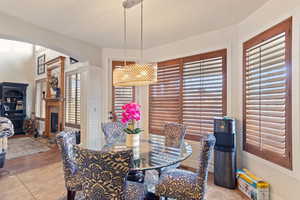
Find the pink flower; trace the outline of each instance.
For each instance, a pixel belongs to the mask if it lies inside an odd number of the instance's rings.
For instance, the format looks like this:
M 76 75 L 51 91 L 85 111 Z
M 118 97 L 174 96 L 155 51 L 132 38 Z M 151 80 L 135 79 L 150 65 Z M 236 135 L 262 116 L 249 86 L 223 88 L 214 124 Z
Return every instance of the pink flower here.
M 131 120 L 133 120 L 140 121 L 141 117 L 140 115 L 141 115 L 140 111 L 141 105 L 140 105 L 136 103 L 133 102 L 126 104 L 122 106 L 122 110 L 124 110 L 122 114 L 122 117 L 121 122 L 125 124 L 126 123 Z

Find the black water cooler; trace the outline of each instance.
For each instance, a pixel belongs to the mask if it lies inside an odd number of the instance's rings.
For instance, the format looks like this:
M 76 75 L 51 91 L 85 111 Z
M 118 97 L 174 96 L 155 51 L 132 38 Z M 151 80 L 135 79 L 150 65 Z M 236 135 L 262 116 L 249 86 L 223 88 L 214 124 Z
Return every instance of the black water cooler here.
M 216 138 L 216 143 L 214 149 L 214 182 L 216 185 L 232 189 L 236 188 L 236 150 L 235 127 L 235 120 L 231 118 L 226 117 L 222 118 L 214 118 L 214 134 Z

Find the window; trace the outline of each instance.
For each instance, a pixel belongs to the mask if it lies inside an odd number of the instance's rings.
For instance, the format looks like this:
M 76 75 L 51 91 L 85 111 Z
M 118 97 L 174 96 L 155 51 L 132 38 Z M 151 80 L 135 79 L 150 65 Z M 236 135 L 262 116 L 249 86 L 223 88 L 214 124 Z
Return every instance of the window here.
M 47 87 L 46 83 L 46 79 L 39 79 L 41 80 L 37 80 L 35 86 L 35 116 L 40 119 L 45 119 L 45 101 L 43 99 L 43 92 L 46 92 Z
M 244 150 L 265 159 L 278 164 L 287 168 L 292 168 L 291 145 L 292 145 L 291 138 L 291 79 L 291 36 L 292 20 L 291 18 L 283 22 L 258 35 L 243 44 L 243 49 L 244 65 L 243 69 L 244 71 L 243 80 L 244 88 L 243 93 L 244 101 L 243 105 L 244 127 Z
M 226 115 L 226 67 L 226 57 L 227 51 L 226 49 L 207 53 L 168 61 L 158 63 L 158 83 L 150 86 L 149 103 L 149 125 L 150 133 L 158 134 L 162 133 L 163 127 L 166 122 L 175 122 L 187 125 L 187 139 L 199 140 L 202 135 L 213 133 L 213 121 L 214 117 L 220 117 Z
M 80 125 L 80 74 L 76 72 L 72 72 L 74 73 L 67 73 L 66 76 L 66 98 L 65 115 L 66 125 L 68 126 L 75 127 L 79 127 Z
M 113 118 L 119 119 L 121 118 L 121 115 L 122 111 L 121 107 L 125 104 L 135 101 L 135 87 L 116 87 L 112 86 L 112 108 Z M 117 68 L 124 66 L 124 62 L 122 61 L 113 61 L 112 64 L 112 71 Z M 126 64 L 135 64 L 132 62 L 126 62 Z

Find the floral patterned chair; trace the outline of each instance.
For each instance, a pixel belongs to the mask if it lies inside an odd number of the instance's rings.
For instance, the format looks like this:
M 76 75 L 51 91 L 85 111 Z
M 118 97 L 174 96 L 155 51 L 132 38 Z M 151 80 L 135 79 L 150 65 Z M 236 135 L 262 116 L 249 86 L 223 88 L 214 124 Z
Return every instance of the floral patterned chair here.
M 186 128 L 184 125 L 176 123 L 165 123 L 164 128 L 163 134 L 165 137 L 165 146 L 169 147 L 180 148 L 184 141 L 184 139 L 186 132 Z M 145 182 L 148 187 L 148 190 L 153 190 L 155 185 L 158 183 L 159 175 L 162 171 L 165 171 L 170 169 L 174 169 L 180 166 L 180 163 L 178 164 L 163 168 L 159 172 L 155 170 L 146 171 Z
M 7 148 L 7 138 L 13 136 L 14 134 L 14 127 L 11 121 L 8 119 L 4 117 L 0 117 L 0 168 L 3 168 L 4 166 L 6 154 Z
M 75 143 L 76 145 L 76 133 L 72 131 L 64 131 L 60 133 L 59 133 L 56 138 L 57 143 L 61 151 L 61 153 L 63 164 L 64 176 L 65 180 L 65 184 L 67 191 L 67 200 L 71 200 L 75 199 L 76 191 L 81 191 L 82 189 L 81 183 L 79 179 L 78 168 L 78 167 L 75 161 L 74 148 L 73 150 Z
M 211 156 L 212 151 L 215 144 L 215 138 L 213 135 L 209 135 L 202 138 L 202 148 L 200 158 L 200 167 L 197 173 L 192 172 L 179 169 L 173 169 L 163 172 L 161 176 L 158 184 L 156 187 L 156 195 L 167 198 L 175 198 L 179 200 L 201 200 L 205 199 L 206 189 L 207 185 L 208 167 L 209 160 Z
M 104 133 L 104 134 L 106 141 L 107 144 L 124 144 L 126 140 L 126 133 L 122 130 L 127 127 L 127 125 L 122 123 L 118 121 L 114 122 L 110 122 L 104 123 L 101 124 L 102 130 Z
M 76 161 L 79 166 L 80 176 L 82 181 L 83 193 L 86 200 L 140 200 L 144 199 L 145 192 L 143 184 L 132 182 L 126 181 L 126 177 L 130 169 L 133 157 L 133 151 L 128 149 L 118 150 L 92 151 L 75 145 Z
M 163 134 L 165 137 L 165 146 L 179 148 L 182 144 L 183 143 L 186 132 L 186 128 L 184 125 L 176 123 L 166 123 L 164 127 L 164 134 Z

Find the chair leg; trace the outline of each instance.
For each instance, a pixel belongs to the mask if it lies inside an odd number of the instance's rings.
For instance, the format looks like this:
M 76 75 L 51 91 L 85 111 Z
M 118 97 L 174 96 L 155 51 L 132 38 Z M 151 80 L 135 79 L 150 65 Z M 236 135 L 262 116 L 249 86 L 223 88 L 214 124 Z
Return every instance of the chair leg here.
M 67 200 L 75 200 L 76 191 L 72 191 L 68 190 L 67 193 Z

